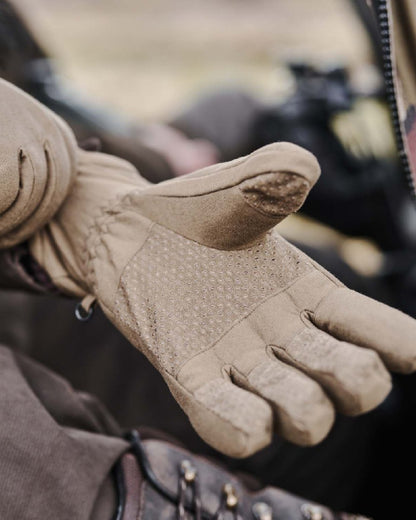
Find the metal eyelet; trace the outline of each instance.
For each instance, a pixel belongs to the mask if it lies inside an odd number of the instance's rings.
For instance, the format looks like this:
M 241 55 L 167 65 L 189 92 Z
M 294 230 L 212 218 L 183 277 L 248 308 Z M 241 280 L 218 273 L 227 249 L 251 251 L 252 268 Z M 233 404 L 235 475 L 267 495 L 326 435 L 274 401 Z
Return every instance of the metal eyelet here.
M 256 502 L 252 507 L 252 512 L 256 520 L 272 520 L 272 510 L 271 506 L 264 502 Z
M 226 483 L 223 487 L 223 492 L 225 496 L 226 500 L 226 505 L 228 509 L 232 510 L 236 508 L 238 504 L 238 499 L 234 486 L 230 483 Z
M 322 508 L 318 506 L 313 504 L 307 503 L 308 504 L 304 504 L 301 506 L 301 510 L 303 517 L 307 520 L 325 520 L 325 517 Z

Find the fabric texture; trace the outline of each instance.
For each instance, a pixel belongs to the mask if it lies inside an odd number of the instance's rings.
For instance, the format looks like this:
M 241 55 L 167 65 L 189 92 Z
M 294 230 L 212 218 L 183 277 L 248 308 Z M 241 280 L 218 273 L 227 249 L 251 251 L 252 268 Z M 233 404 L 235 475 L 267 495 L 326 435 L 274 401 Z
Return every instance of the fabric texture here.
M 7 520 L 17 519 L 34 520 L 53 520 L 57 518 L 64 520 L 93 520 L 110 519 L 115 509 L 115 493 L 110 473 L 111 469 L 122 453 L 128 449 L 128 445 L 120 436 L 119 427 L 99 402 L 89 395 L 74 391 L 66 381 L 33 361 L 0 345 L 0 414 L 2 419 L 0 429 L 0 473 L 2 477 L 0 508 L 0 518 Z
M 154 363 L 200 436 L 218 450 L 235 457 L 248 456 L 271 442 L 273 430 L 301 445 L 318 443 L 331 429 L 336 409 L 351 415 L 368 411 L 383 401 L 391 387 L 389 369 L 408 373 L 416 368 L 416 323 L 406 315 L 344 288 L 341 283 L 278 235 L 274 225 L 299 208 L 319 175 L 319 167 L 313 155 L 294 145 L 277 142 L 231 162 L 210 167 L 182 178 L 155 185 L 143 180 L 129 163 L 103 154 L 77 150 L 77 177 L 69 196 L 51 221 L 29 240 L 30 252 L 64 294 L 96 298 L 109 319 Z
M 1 195 L 0 200 L 0 248 L 10 247 L 26 239 L 50 219 L 68 194 L 76 174 L 75 153 L 75 140 L 68 126 L 55 115 L 18 89 L 0 79 L 0 112 L 2 116 L 2 123 L 0 131 L 0 145 L 1 149 L 0 168 Z
M 3 478 L 0 505 L 1 520 L 50 520 L 54 519 L 111 520 L 120 504 L 124 505 L 121 516 L 122 520 L 155 519 L 177 520 L 178 516 L 178 503 L 168 500 L 150 483 L 148 475 L 132 453 L 130 444 L 122 439 L 119 427 L 102 404 L 91 395 L 74 390 L 64 379 L 37 363 L 0 344 L 0 411 L 4 420 L 0 422 L 0 472 Z M 184 461 L 194 469 L 198 484 L 198 497 L 201 507 L 213 517 L 223 501 L 225 484 L 232 485 L 237 501 L 237 511 L 241 518 L 261 519 L 255 513 L 256 509 L 287 519 L 307 519 L 310 508 L 327 520 L 355 520 L 355 515 L 337 514 L 327 508 L 300 498 L 275 487 L 261 488 L 258 482 L 254 489 L 247 487 L 251 480 L 227 471 L 216 462 L 197 456 L 173 443 L 166 435 L 143 429 L 141 445 L 154 478 L 175 497 L 183 477 L 181 467 Z M 223 513 L 223 519 L 233 518 L 232 510 Z M 195 515 L 190 513 L 183 518 L 194 519 Z M 121 470 L 121 474 L 115 472 L 116 466 Z

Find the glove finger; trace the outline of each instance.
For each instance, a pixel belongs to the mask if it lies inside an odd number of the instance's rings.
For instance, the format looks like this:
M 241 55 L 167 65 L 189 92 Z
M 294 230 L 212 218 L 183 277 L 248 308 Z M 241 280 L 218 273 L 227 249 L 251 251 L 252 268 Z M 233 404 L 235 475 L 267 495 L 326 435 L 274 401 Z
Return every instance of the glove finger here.
M 286 345 L 277 345 L 272 347 L 275 354 L 279 359 L 297 368 L 319 383 L 325 390 L 335 404 L 337 409 L 346 415 L 354 415 L 366 412 L 378 406 L 385 398 L 391 390 L 391 379 L 389 374 L 377 353 L 371 350 L 340 341 L 325 333 L 313 327 L 306 327 Z
M 395 309 L 346 288 L 337 288 L 327 295 L 320 303 L 312 315 L 311 318 L 315 325 L 338 338 L 360 346 L 375 350 L 380 356 L 387 367 L 393 371 L 404 373 L 413 372 L 416 368 L 416 320 Z
M 267 401 L 273 409 L 275 421 L 275 431 L 280 435 L 290 441 L 300 445 L 312 445 L 318 443 L 327 435 L 333 424 L 335 414 L 333 406 L 319 384 L 298 370 L 276 359 L 271 352 L 269 357 L 264 349 L 249 354 L 254 367 L 244 374 L 241 370 L 243 364 L 247 367 L 247 359 L 243 360 L 241 365 L 238 360 L 230 370 L 233 380 L 242 387 L 257 394 Z
M 189 417 L 190 421 L 197 432 L 204 440 L 216 449 L 229 456 L 241 458 L 249 456 L 271 443 L 273 427 L 273 415 L 270 406 L 261 398 L 238 387 L 225 378 L 216 378 L 205 383 L 191 394 L 175 380 L 168 380 L 168 384 L 173 394 Z

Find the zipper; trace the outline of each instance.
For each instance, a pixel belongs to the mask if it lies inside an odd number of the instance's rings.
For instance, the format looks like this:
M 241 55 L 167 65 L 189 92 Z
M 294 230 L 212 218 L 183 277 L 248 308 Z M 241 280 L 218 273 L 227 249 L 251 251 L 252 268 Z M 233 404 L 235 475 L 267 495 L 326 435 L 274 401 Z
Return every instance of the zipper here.
M 394 81 L 394 70 L 392 58 L 392 49 L 389 13 L 388 0 L 379 0 L 375 2 L 375 10 L 380 31 L 381 46 L 384 80 L 386 88 L 386 98 L 389 106 L 398 152 L 405 178 L 411 192 L 412 199 L 416 202 L 416 188 L 413 181 L 411 169 L 405 148 L 397 102 L 396 91 Z

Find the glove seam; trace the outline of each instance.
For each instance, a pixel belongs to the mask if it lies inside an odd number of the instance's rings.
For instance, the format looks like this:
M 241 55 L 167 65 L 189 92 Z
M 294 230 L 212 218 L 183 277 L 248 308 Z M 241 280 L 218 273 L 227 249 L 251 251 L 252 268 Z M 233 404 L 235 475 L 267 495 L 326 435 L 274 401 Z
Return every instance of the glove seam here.
M 96 271 L 94 266 L 94 262 L 97 257 L 96 251 L 105 236 L 109 234 L 109 230 L 102 230 L 102 228 L 110 225 L 116 221 L 123 204 L 131 196 L 132 192 L 120 194 L 109 200 L 97 209 L 96 214 L 92 217 L 92 221 L 86 231 L 86 237 L 83 243 L 83 251 L 85 260 L 83 261 L 86 279 L 90 282 L 92 291 L 96 294 L 97 284 L 97 280 Z M 127 261 L 121 272 L 123 273 L 129 261 Z M 127 211 L 133 211 L 133 208 L 123 208 Z M 141 246 L 136 251 L 129 260 L 140 250 Z M 148 232 L 153 228 L 153 222 Z M 118 291 L 120 281 L 119 280 L 117 288 Z
M 271 343 L 267 345 L 278 351 L 283 353 L 287 359 L 280 359 L 276 353 L 277 359 L 282 362 L 288 363 L 291 367 L 298 370 L 318 384 L 323 391 L 330 399 L 332 402 L 333 397 L 330 392 L 324 387 L 322 383 L 318 381 L 312 376 L 307 372 L 307 368 L 302 361 L 296 359 L 289 353 L 285 347 L 277 345 Z M 327 377 L 336 383 L 337 383 L 337 378 L 332 375 L 331 372 L 327 372 L 326 370 L 313 369 L 314 376 L 316 373 L 320 376 Z M 360 403 L 358 399 L 352 394 L 347 390 L 346 393 L 348 397 L 350 403 L 352 403 L 354 408 L 360 407 Z M 292 340 L 293 341 L 302 331 L 296 334 Z
M 191 392 L 185 387 L 173 376 L 168 372 L 164 370 L 163 373 L 167 375 L 169 379 L 172 379 L 174 384 L 178 385 L 183 392 L 187 394 L 188 397 L 195 401 L 201 406 L 205 407 L 204 403 L 199 400 L 194 393 Z M 245 440 L 249 440 L 249 433 L 246 432 L 226 418 L 217 413 L 217 412 L 209 407 L 208 411 L 212 414 L 219 418 L 220 420 L 225 422 L 229 424 L 233 428 L 239 431 L 243 435 Z M 200 389 L 201 388 L 205 385 L 201 385 Z M 221 378 L 225 381 L 227 379 Z
M 248 376 L 248 375 L 260 365 L 255 365 L 246 376 L 240 370 L 233 366 L 231 367 L 231 379 L 234 384 L 243 390 L 248 391 L 264 400 L 271 408 L 275 417 L 276 413 L 276 402 L 266 396 L 261 394 L 251 383 Z M 294 425 L 298 428 L 298 433 L 304 442 L 308 441 L 310 436 L 308 430 L 302 427 L 304 423 L 302 416 L 287 412 L 283 407 L 279 406 L 277 409 L 279 414 L 282 414 L 293 423 L 293 418 L 295 421 Z M 239 384 L 234 382 L 232 375 L 233 372 L 237 373 L 240 377 L 246 381 L 247 387 L 242 386 Z M 293 365 L 286 365 L 290 368 L 297 370 Z M 270 360 L 273 362 L 280 361 L 277 357 L 275 360 Z M 320 384 L 317 381 L 313 380 L 317 384 L 322 388 Z M 273 421 L 276 427 L 276 420 Z M 268 345 L 266 345 L 265 350 L 267 350 Z M 326 395 L 325 389 L 322 389 L 325 394 Z
M 309 311 L 311 317 L 311 321 L 314 326 L 317 327 L 317 326 L 314 320 L 316 315 L 319 313 L 319 309 L 320 307 L 323 303 L 325 299 L 329 297 L 332 293 L 339 289 L 343 289 L 343 286 L 339 286 L 335 285 L 335 286 L 330 288 L 320 299 L 313 310 Z
M 203 350 L 197 353 L 192 356 L 181 365 L 176 372 L 176 374 L 171 374 L 175 377 L 179 377 L 181 371 L 185 368 L 188 363 L 198 356 L 210 350 L 215 348 L 220 341 L 233 329 L 237 326 L 244 320 L 250 316 L 256 309 L 269 300 L 288 290 L 292 286 L 309 275 L 313 274 L 313 271 L 305 274 L 298 278 L 297 278 L 283 288 L 281 288 L 277 291 L 254 305 L 249 311 L 240 317 L 225 331 L 209 346 Z M 300 311 L 299 307 L 296 304 L 296 308 Z M 218 354 L 216 353 L 216 354 L 218 358 Z

